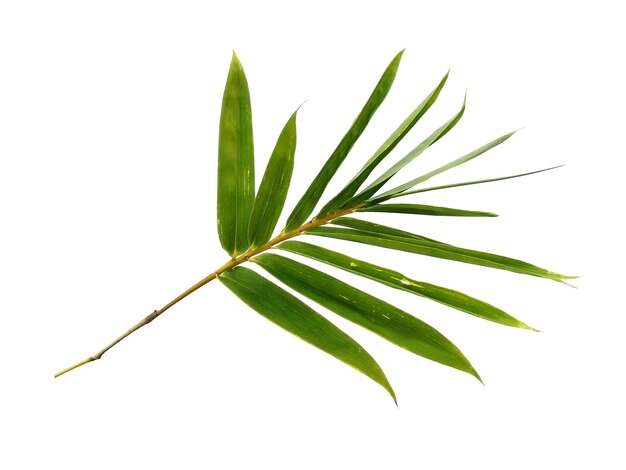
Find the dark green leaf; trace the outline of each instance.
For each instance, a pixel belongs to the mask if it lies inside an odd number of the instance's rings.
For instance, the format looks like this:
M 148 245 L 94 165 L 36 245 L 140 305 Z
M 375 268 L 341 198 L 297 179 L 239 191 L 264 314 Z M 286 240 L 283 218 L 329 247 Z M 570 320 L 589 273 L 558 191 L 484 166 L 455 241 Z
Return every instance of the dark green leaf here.
M 379 365 L 359 344 L 329 321 L 291 294 L 252 270 L 241 267 L 237 267 L 219 276 L 219 280 L 250 307 L 266 318 L 289 332 L 333 356 L 366 375 L 385 388 L 395 401 L 395 394 Z
M 249 232 L 250 245 L 255 248 L 269 241 L 282 211 L 289 187 L 293 169 L 296 144 L 296 111 L 287 122 L 280 135 L 270 158 L 255 201 L 250 221 Z
M 365 105 L 352 125 L 297 204 L 289 217 L 284 231 L 291 231 L 302 225 L 311 214 L 317 204 L 329 182 L 345 159 L 355 143 L 365 129 L 375 112 L 381 104 L 389 91 L 395 78 L 403 52 L 402 50 L 391 62 L 383 74 Z
M 477 373 L 459 349 L 439 332 L 427 324 L 407 313 L 383 301 L 326 274 L 303 264 L 281 256 L 272 254 L 262 254 L 253 260 L 286 285 L 306 296 L 347 319 L 368 329 L 393 343 L 414 353 L 440 363 L 469 373 L 480 379 Z
M 398 272 L 371 264 L 319 246 L 297 241 L 287 241 L 276 246 L 281 249 L 317 260 L 344 270 L 379 282 L 394 288 L 402 290 L 430 299 L 480 318 L 505 325 L 522 328 L 533 329 L 500 309 L 489 304 L 455 290 L 411 279 Z
M 449 244 L 421 238 L 401 237 L 347 229 L 326 227 L 320 227 L 306 231 L 307 234 L 316 235 L 345 240 L 408 252 L 445 259 L 488 267 L 560 281 L 576 278 L 555 273 L 519 260 L 494 254 L 457 247 Z
M 324 206 L 318 217 L 326 215 L 337 209 L 341 208 L 356 192 L 371 173 L 376 167 L 396 146 L 435 102 L 447 80 L 449 72 L 448 71 L 438 85 L 399 126 L 389 137 L 364 166 L 342 191 Z
M 341 217 L 331 221 L 332 224 L 351 228 L 363 232 L 369 232 L 374 235 L 381 236 L 386 236 L 406 238 L 415 238 L 421 240 L 436 242 L 436 240 L 431 239 L 405 231 L 363 220 L 347 217 Z
M 378 212 L 397 213 L 438 216 L 452 216 L 475 217 L 497 217 L 497 215 L 492 213 L 487 212 L 473 211 L 434 206 L 417 204 L 375 204 L 377 205 L 366 206 L 356 210 L 359 212 Z
M 466 105 L 466 100 L 464 99 L 462 106 L 459 112 L 436 130 L 429 136 L 382 175 L 361 192 L 345 204 L 346 207 L 352 207 L 368 199 L 372 196 L 388 181 L 402 169 L 420 155 L 428 148 L 435 143 L 455 127 L 460 120 L 464 113 Z
M 243 68 L 234 52 L 223 96 L 220 124 L 218 158 L 217 208 L 218 234 L 223 247 L 233 258 L 248 249 L 248 226 L 254 201 L 255 184 L 254 179 L 254 156 L 251 108 L 248 85 Z
M 374 202 L 381 202 L 387 199 L 391 196 L 404 192 L 418 184 L 423 182 L 437 175 L 457 166 L 467 162 L 481 155 L 491 149 L 499 145 L 511 137 L 515 132 L 515 131 L 500 137 L 477 149 L 453 161 L 430 172 L 379 195 L 371 200 Z

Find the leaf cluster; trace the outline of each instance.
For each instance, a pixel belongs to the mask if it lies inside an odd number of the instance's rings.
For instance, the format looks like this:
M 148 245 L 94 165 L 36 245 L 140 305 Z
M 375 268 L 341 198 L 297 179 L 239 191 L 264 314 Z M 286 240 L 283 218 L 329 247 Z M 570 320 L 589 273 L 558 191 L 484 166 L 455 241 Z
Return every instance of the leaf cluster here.
M 393 269 L 379 266 L 314 244 L 290 239 L 303 235 L 331 238 L 534 276 L 561 282 L 571 278 L 513 258 L 454 245 L 358 218 L 358 214 L 394 213 L 424 216 L 469 217 L 496 217 L 491 212 L 460 209 L 389 200 L 430 191 L 491 182 L 534 174 L 548 169 L 509 176 L 428 187 L 418 186 L 436 176 L 468 162 L 507 141 L 515 132 L 507 133 L 430 172 L 390 188 L 389 181 L 452 130 L 461 120 L 466 107 L 465 98 L 459 110 L 407 153 L 367 184 L 370 177 L 436 102 L 448 79 L 447 72 L 431 91 L 399 125 L 344 187 L 315 212 L 327 187 L 391 89 L 403 54 L 399 52 L 390 62 L 354 121 L 287 217 L 285 228 L 274 234 L 285 203 L 294 165 L 297 138 L 296 111 L 288 119 L 278 137 L 257 192 L 255 186 L 252 115 L 248 85 L 242 65 L 234 52 L 224 92 L 219 131 L 217 219 L 219 239 L 232 261 L 215 276 L 247 305 L 282 328 L 360 371 L 385 388 L 395 401 L 395 394 L 382 369 L 365 349 L 312 307 L 288 291 L 286 287 L 344 318 L 413 353 L 480 378 L 473 366 L 458 348 L 440 332 L 415 316 L 314 267 L 295 260 L 300 257 L 379 282 L 389 287 L 426 298 L 482 319 L 512 327 L 534 329 L 497 307 L 451 288 L 413 279 Z M 275 280 L 257 271 L 240 265 L 250 260 Z M 296 255 L 295 259 L 281 255 L 281 251 Z

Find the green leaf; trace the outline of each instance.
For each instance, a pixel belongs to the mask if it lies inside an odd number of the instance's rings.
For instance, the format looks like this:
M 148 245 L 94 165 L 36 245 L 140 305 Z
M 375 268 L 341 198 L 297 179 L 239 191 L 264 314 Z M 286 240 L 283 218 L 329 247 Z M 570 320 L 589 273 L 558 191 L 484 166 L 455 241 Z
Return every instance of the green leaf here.
M 308 234 L 322 236 L 356 242 L 434 257 L 472 264 L 550 279 L 562 282 L 566 279 L 572 279 L 576 277 L 561 275 L 522 261 L 504 256 L 463 248 L 432 240 L 426 240 L 422 238 L 402 237 L 348 229 L 325 227 L 318 227 L 305 232 Z
M 543 169 L 509 176 L 464 182 L 450 184 L 432 187 L 417 189 L 418 190 L 407 191 L 389 196 L 383 199 L 385 200 L 408 195 L 444 189 L 459 187 L 470 185 L 480 184 L 501 181 L 516 178 L 527 176 L 540 173 L 562 167 L 562 165 L 552 167 Z M 376 198 L 378 201 L 380 198 Z
M 389 137 L 357 174 L 334 198 L 325 205 L 318 215 L 318 218 L 328 214 L 337 209 L 341 208 L 356 192 L 371 173 L 376 167 L 397 145 L 434 103 L 439 95 L 448 78 L 449 73 L 448 71 L 437 86 L 399 126 Z
M 324 273 L 296 261 L 275 254 L 264 254 L 254 258 L 256 262 L 283 283 L 339 315 L 374 332 L 389 341 L 418 355 L 471 374 L 480 380 L 476 371 L 457 347 L 434 328 L 409 314 L 385 302 Z
M 255 184 L 254 179 L 254 157 L 251 109 L 248 85 L 243 68 L 234 52 L 223 96 L 219 135 L 218 160 L 217 204 L 218 234 L 223 247 L 233 258 L 248 249 L 248 226 L 254 201 Z
M 378 204 L 376 205 L 366 206 L 358 209 L 357 212 L 378 212 L 397 213 L 438 216 L 452 216 L 475 217 L 497 217 L 497 215 L 492 213 L 457 209 L 435 206 L 416 204 Z
M 462 106 L 459 112 L 441 126 L 382 175 L 361 192 L 345 204 L 346 207 L 352 207 L 368 199 L 373 195 L 395 175 L 402 169 L 420 155 L 428 148 L 435 143 L 453 129 L 463 116 L 466 106 L 466 101 L 465 97 Z
M 453 161 L 419 177 L 390 190 L 372 199 L 372 202 L 381 202 L 387 199 L 391 196 L 404 192 L 418 184 L 428 180 L 430 178 L 469 161 L 481 155 L 491 149 L 499 145 L 511 137 L 516 131 L 504 135 L 465 155 Z
M 294 296 L 257 273 L 247 268 L 237 267 L 219 276 L 219 280 L 245 303 L 260 314 L 280 327 L 358 370 L 385 388 L 396 402 L 395 394 L 384 373 L 375 360 L 355 341 L 332 323 Z
M 414 238 L 416 239 L 437 242 L 436 240 L 431 239 L 415 234 L 383 225 L 363 220 L 347 217 L 341 217 L 330 221 L 334 225 L 342 226 L 365 232 L 369 232 L 375 235 L 384 237 L 385 236 L 408 238 Z
M 277 246 L 277 248 L 301 255 L 376 281 L 391 287 L 424 297 L 483 319 L 509 326 L 534 330 L 529 326 L 496 307 L 458 291 L 409 278 L 398 272 L 375 265 L 319 246 L 297 241 L 287 241 Z
M 296 144 L 296 110 L 290 118 L 282 130 L 269 161 L 256 198 L 254 204 L 249 227 L 249 239 L 251 247 L 258 247 L 269 241 L 282 211 L 289 187 L 293 169 Z
M 299 201 L 289 217 L 284 232 L 292 231 L 302 225 L 310 215 L 320 199 L 327 185 L 349 153 L 355 143 L 365 129 L 375 112 L 381 104 L 388 93 L 395 78 L 403 52 L 402 50 L 393 59 L 383 74 L 365 105 L 350 128 Z

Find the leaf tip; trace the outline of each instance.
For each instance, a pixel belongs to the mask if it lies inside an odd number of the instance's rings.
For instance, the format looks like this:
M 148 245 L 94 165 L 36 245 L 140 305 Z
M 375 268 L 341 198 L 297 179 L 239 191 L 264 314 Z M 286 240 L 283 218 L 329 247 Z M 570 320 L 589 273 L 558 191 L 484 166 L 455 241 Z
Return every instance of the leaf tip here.
M 404 49 L 400 50 L 393 59 L 391 63 L 395 65 L 395 67 L 398 67 L 401 60 L 406 49 L 405 47 Z

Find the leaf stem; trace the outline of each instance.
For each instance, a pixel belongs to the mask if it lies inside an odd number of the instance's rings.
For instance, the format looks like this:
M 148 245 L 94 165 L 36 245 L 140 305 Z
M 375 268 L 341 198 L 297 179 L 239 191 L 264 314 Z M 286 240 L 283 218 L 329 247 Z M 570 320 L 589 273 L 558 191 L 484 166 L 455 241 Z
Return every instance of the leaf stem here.
M 195 284 L 168 303 L 160 309 L 154 311 L 128 330 L 95 354 L 84 360 L 55 374 L 55 378 L 93 361 L 99 360 L 107 351 L 139 329 L 151 322 L 177 303 L 189 295 L 227 271 L 243 263 L 248 261 L 255 256 L 272 248 L 282 242 L 300 235 L 311 229 L 327 224 L 335 218 L 340 217 L 355 212 L 362 204 L 353 207 L 336 211 L 319 219 L 314 218 L 296 229 L 286 232 L 282 232 L 265 244 L 255 248 L 250 248 L 245 252 L 230 260 L 222 266 Z

